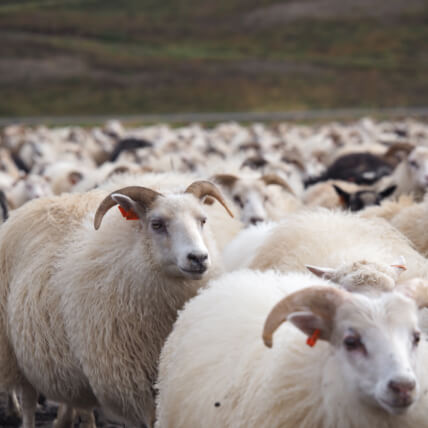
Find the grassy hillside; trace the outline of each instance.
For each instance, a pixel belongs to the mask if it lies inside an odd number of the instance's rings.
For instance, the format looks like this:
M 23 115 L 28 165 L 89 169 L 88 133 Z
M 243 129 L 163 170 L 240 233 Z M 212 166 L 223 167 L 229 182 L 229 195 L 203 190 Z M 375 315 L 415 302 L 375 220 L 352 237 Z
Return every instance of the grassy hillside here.
M 197 111 L 278 110 L 314 108 L 420 106 L 427 104 L 428 86 L 428 6 L 426 0 L 354 0 L 356 6 L 344 8 L 340 0 L 291 0 L 281 2 L 269 0 L 90 0 L 2 0 L 0 8 L 0 115 L 151 113 Z

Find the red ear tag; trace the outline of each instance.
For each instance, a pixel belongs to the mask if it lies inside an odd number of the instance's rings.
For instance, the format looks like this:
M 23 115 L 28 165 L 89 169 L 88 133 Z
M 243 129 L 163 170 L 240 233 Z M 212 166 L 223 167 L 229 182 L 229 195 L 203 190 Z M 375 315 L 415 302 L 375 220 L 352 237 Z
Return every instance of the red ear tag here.
M 315 329 L 315 330 L 311 336 L 307 338 L 307 345 L 311 347 L 315 346 L 316 343 L 320 335 L 320 331 L 319 329 Z
M 133 211 L 132 210 L 128 211 L 127 211 L 119 205 L 118 207 L 123 217 L 127 220 L 139 220 L 139 218 L 137 214 Z
M 395 264 L 397 265 L 391 265 L 391 267 L 399 268 L 400 269 L 404 271 L 408 270 L 407 269 L 406 266 L 399 264 Z

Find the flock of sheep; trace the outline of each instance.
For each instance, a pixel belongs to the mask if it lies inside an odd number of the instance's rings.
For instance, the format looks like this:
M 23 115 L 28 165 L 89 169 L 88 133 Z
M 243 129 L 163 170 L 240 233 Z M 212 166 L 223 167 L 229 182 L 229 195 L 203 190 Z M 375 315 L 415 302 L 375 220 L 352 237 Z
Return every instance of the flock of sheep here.
M 60 404 L 54 428 L 71 428 L 78 419 L 82 428 L 96 427 L 93 409 L 125 425 L 151 428 L 244 427 L 289 428 L 428 427 L 428 311 L 428 196 L 428 125 L 410 119 L 399 122 L 377 122 L 365 118 L 356 123 L 308 126 L 283 123 L 276 125 L 224 123 L 207 130 L 198 124 L 177 128 L 161 125 L 129 129 L 114 121 L 94 129 L 9 126 L 2 129 L 0 156 L 0 201 L 3 220 L 0 229 L 0 390 L 9 393 L 8 412 L 21 417 L 23 428 L 35 428 L 35 413 L 41 396 Z

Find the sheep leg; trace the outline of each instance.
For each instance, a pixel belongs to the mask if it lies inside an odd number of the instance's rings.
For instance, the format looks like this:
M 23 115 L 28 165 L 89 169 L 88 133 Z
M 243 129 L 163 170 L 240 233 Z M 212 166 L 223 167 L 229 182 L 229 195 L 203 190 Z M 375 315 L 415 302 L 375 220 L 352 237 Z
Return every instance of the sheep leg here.
M 21 387 L 21 391 L 22 416 L 23 421 L 22 426 L 24 428 L 35 428 L 35 414 L 37 403 L 37 393 L 35 389 L 31 385 L 27 383 Z
M 75 413 L 73 407 L 65 404 L 61 404 L 58 409 L 57 416 L 53 424 L 53 428 L 71 428 L 73 425 Z
M 15 392 L 10 393 L 12 394 L 8 394 L 7 405 L 7 415 L 13 419 L 20 420 L 22 419 L 21 407 L 19 403 Z
M 155 406 L 154 399 L 152 391 L 151 390 L 149 394 L 145 394 L 146 396 L 146 400 L 144 400 L 144 415 L 143 428 L 153 428 L 155 423 Z
M 79 409 L 77 412 L 80 420 L 79 428 L 96 428 L 96 423 L 93 411 L 91 410 L 83 410 Z

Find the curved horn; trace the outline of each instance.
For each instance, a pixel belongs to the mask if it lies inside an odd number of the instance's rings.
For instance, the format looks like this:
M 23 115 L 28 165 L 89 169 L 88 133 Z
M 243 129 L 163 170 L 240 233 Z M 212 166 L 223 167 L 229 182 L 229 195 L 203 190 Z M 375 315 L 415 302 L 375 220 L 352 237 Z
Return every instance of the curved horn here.
M 226 187 L 231 187 L 240 179 L 236 176 L 231 174 L 216 174 L 212 179 L 216 181 L 219 184 Z
M 275 174 L 268 174 L 261 177 L 261 178 L 265 183 L 267 185 L 275 184 L 280 186 L 284 188 L 286 190 L 293 195 L 295 195 L 294 191 L 292 189 L 286 181 L 279 176 Z
M 426 280 L 419 278 L 413 278 L 413 279 L 403 282 L 397 285 L 397 290 L 402 293 L 411 298 L 416 302 L 419 309 L 423 308 L 428 307 L 428 283 Z
M 323 286 L 312 286 L 293 293 L 289 295 L 276 304 L 269 314 L 265 322 L 263 332 L 263 341 L 267 347 L 272 347 L 272 338 L 273 334 L 280 325 L 285 322 L 291 313 L 303 311 L 309 311 L 315 314 L 331 325 L 338 305 L 345 300 L 347 293 L 344 291 L 336 288 Z
M 302 160 L 298 159 L 298 158 L 293 156 L 293 157 L 286 155 L 284 155 L 281 159 L 282 161 L 286 163 L 290 163 L 295 165 L 301 170 L 299 171 L 303 171 L 305 170 L 305 166 Z
M 120 189 L 109 194 L 100 204 L 95 214 L 94 222 L 94 226 L 97 231 L 100 226 L 103 218 L 107 211 L 114 206 L 118 204 L 113 199 L 111 196 L 118 193 L 127 196 L 137 202 L 145 208 L 148 208 L 158 196 L 163 196 L 163 195 L 151 189 L 143 187 L 137 186 L 131 186 Z
M 235 217 L 231 211 L 228 207 L 221 193 L 217 187 L 212 183 L 208 181 L 202 180 L 201 181 L 197 181 L 188 186 L 184 193 L 189 193 L 194 195 L 197 199 L 201 199 L 205 196 L 210 196 L 218 201 L 225 209 L 232 218 Z

